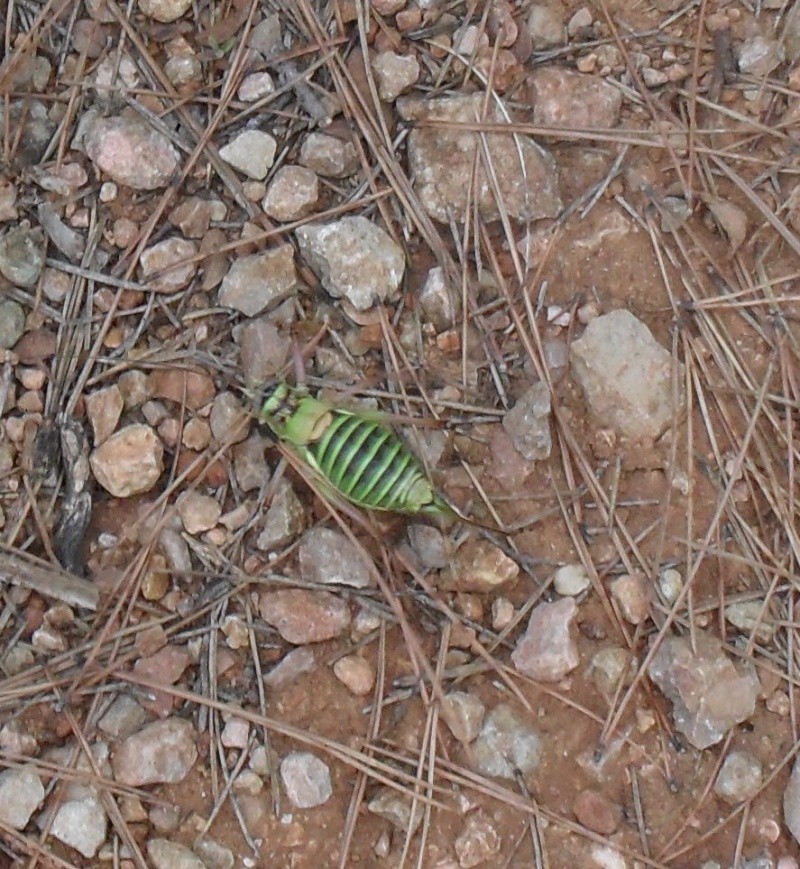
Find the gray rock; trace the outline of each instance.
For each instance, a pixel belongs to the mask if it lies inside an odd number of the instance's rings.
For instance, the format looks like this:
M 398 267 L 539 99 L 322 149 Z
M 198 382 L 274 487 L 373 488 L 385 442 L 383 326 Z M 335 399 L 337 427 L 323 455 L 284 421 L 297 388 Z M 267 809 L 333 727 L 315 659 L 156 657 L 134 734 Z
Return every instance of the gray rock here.
M 241 444 L 237 445 L 233 452 L 234 470 L 238 484 L 244 493 L 257 490 L 268 482 L 270 478 L 270 470 L 265 457 L 265 444 L 263 438 L 258 435 L 253 435 Z
M 197 271 L 198 263 L 190 260 L 198 253 L 198 247 L 194 242 L 175 236 L 161 241 L 149 247 L 142 252 L 139 262 L 143 280 L 152 291 L 167 294 L 177 292 L 187 286 Z
M 256 546 L 263 551 L 268 551 L 276 549 L 292 541 L 303 529 L 305 522 L 305 512 L 291 484 L 286 480 L 282 479 L 267 511 L 263 529 L 256 541 Z
M 800 758 L 796 758 L 793 765 L 791 775 L 784 792 L 783 803 L 784 821 L 788 829 L 797 842 L 800 843 Z
M 235 309 L 250 317 L 254 317 L 268 308 L 274 307 L 286 299 L 296 294 L 299 285 L 294 260 L 294 252 L 291 245 L 284 244 L 276 248 L 260 253 L 240 258 L 233 262 L 220 287 L 218 301 L 221 306 Z
M 260 130 L 245 130 L 238 135 L 229 143 L 218 150 L 220 157 L 231 166 L 254 180 L 261 180 L 265 178 L 274 161 L 277 148 L 277 143 L 273 136 Z
M 288 797 L 294 806 L 301 809 L 312 808 L 323 804 L 333 795 L 329 768 L 325 763 L 310 752 L 293 752 L 284 758 L 280 766 L 280 775 Z
M 233 869 L 235 862 L 234 854 L 231 849 L 214 840 L 205 838 L 199 840 L 194 843 L 193 848 L 195 854 L 201 858 L 205 869 Z
M 767 38 L 762 35 L 758 34 L 744 40 L 739 50 L 738 59 L 739 71 L 759 78 L 769 75 L 784 59 L 784 49 L 780 41 Z
M 127 738 L 118 746 L 111 760 L 115 779 L 124 784 L 135 786 L 158 783 L 174 783 L 182 781 L 189 772 L 197 758 L 197 749 L 195 743 L 195 731 L 190 721 L 174 718 L 153 722 Z
M 15 138 L 20 141 L 14 152 L 14 160 L 18 167 L 38 166 L 40 163 L 56 129 L 56 123 L 49 117 L 49 106 L 43 102 L 28 97 L 11 102 L 8 120 L 5 123 L 5 106 L 0 104 L 0 124 L 15 131 Z
M 232 392 L 224 391 L 215 396 L 212 406 L 209 421 L 212 434 L 216 441 L 221 444 L 235 444 L 246 440 L 250 432 L 251 415 L 243 406 L 240 400 Z
M 13 284 L 24 287 L 31 287 L 36 284 L 44 266 L 45 258 L 45 250 L 42 234 L 39 230 L 27 229 L 11 229 L 0 238 L 0 273 Z
M 0 349 L 11 349 L 23 334 L 25 325 L 25 314 L 23 308 L 15 301 L 8 299 L 0 300 Z
M 434 219 L 447 224 L 452 219 L 463 221 L 472 217 L 467 208 L 471 186 L 465 181 L 472 176 L 474 161 L 478 155 L 476 179 L 477 204 L 481 219 L 488 222 L 501 217 L 492 182 L 479 152 L 480 136 L 460 130 L 419 126 L 412 128 L 408 145 L 409 162 L 416 188 L 423 206 Z M 533 220 L 556 216 L 561 209 L 556 165 L 552 155 L 528 135 L 485 134 L 486 146 L 492 158 L 492 170 L 505 210 L 512 219 Z M 470 124 L 483 117 L 483 94 L 434 99 L 400 98 L 396 104 L 400 115 L 407 121 L 439 120 Z M 493 103 L 485 119 L 488 123 L 508 123 Z
M 391 51 L 385 51 L 378 54 L 372 62 L 373 69 L 380 98 L 387 102 L 391 102 L 416 83 L 420 74 L 420 68 L 419 63 L 413 54 L 402 55 Z
M 591 580 L 582 564 L 577 563 L 562 566 L 556 570 L 553 583 L 555 591 L 560 595 L 566 597 L 576 597 L 591 586 Z
M 325 177 L 342 178 L 354 174 L 359 167 L 358 155 L 353 144 L 336 137 L 317 132 L 313 132 L 304 138 L 299 157 L 299 162 L 306 167 Z
M 541 740 L 535 730 L 521 722 L 508 704 L 500 704 L 492 710 L 486 718 L 478 738 L 472 745 L 472 760 L 475 770 L 481 774 L 513 780 L 518 769 L 525 777 L 534 771 L 540 763 L 542 749 Z
M 673 718 L 676 728 L 683 733 L 694 747 L 702 749 L 721 741 L 734 725 L 747 719 L 753 714 L 760 687 L 757 677 L 748 671 L 739 672 L 724 652 L 719 641 L 711 635 L 700 631 L 695 631 L 696 653 L 688 640 L 680 637 L 668 637 L 663 641 L 651 662 L 648 672 L 651 678 L 673 704 Z
M 407 526 L 407 533 L 410 545 L 423 568 L 428 569 L 440 569 L 446 567 L 450 562 L 451 554 L 448 550 L 448 541 L 440 530 L 426 523 L 414 523 Z
M 481 809 L 468 816 L 463 829 L 454 842 L 454 848 L 459 862 L 459 866 L 463 869 L 471 869 L 488 861 L 499 854 L 501 847 L 501 838 L 491 820 Z
M 307 582 L 314 583 L 346 585 L 357 588 L 364 588 L 372 584 L 367 561 L 361 551 L 342 533 L 328 528 L 316 527 L 306 532 L 299 546 L 299 565 L 302 578 Z
M 485 705 L 477 696 L 461 691 L 451 691 L 445 696 L 441 711 L 442 717 L 455 738 L 464 743 L 469 743 L 475 740 L 480 734 L 485 714 Z
M 142 706 L 132 697 L 126 694 L 121 694 L 115 698 L 98 723 L 99 728 L 106 734 L 114 739 L 125 738 L 143 726 L 147 718 L 147 714 Z
M 256 72 L 248 75 L 243 79 L 237 93 L 239 99 L 245 102 L 254 102 L 275 92 L 275 85 L 272 76 L 266 72 Z
M 156 869 L 208 869 L 203 861 L 185 846 L 162 838 L 156 838 L 148 840 L 147 847 L 148 856 Z
M 502 423 L 517 450 L 529 461 L 541 460 L 549 457 L 552 449 L 552 441 L 549 422 L 551 407 L 550 391 L 546 383 L 540 381 L 527 390 L 504 417 Z
M 531 7 L 527 21 L 527 28 L 535 49 L 542 49 L 564 44 L 566 40 L 565 23 L 566 12 L 560 0 L 553 0 L 553 2 L 543 3 L 536 3 Z
M 81 793 L 78 797 L 64 801 L 57 810 L 51 829 L 52 835 L 60 841 L 81 853 L 84 857 L 93 858 L 105 840 L 107 829 L 107 815 L 97 792 L 92 788 L 80 788 Z
M 532 610 L 526 632 L 518 641 L 511 658 L 518 671 L 534 679 L 550 682 L 558 681 L 577 666 L 580 660 L 576 643 L 570 634 L 570 626 L 577 609 L 574 598 L 563 598 L 553 603 L 541 603 Z
M 761 643 L 770 643 L 774 636 L 775 630 L 769 608 L 764 611 L 764 602 L 760 600 L 752 600 L 732 603 L 727 605 L 724 610 L 726 620 L 740 631 L 748 635 L 755 631 L 757 641 Z
M 42 783 L 33 766 L 25 766 L 18 768 L 10 768 L 0 772 L 0 821 L 14 829 L 21 830 L 27 825 L 33 813 L 43 801 L 45 793 Z
M 369 811 L 385 819 L 395 827 L 404 832 L 410 828 L 412 833 L 416 831 L 422 819 L 423 813 L 423 805 L 419 802 L 415 805 L 412 817 L 412 802 L 392 788 L 382 787 L 368 804 Z
M 399 288 L 405 268 L 405 258 L 402 250 L 385 231 L 361 216 L 349 216 L 328 224 L 308 224 L 297 229 L 295 233 L 302 257 L 319 277 L 326 290 L 335 298 L 345 297 L 357 309 L 366 310 L 376 302 L 381 303 L 393 296 Z
M 758 792 L 761 786 L 763 778 L 763 772 L 761 764 L 756 758 L 746 751 L 731 751 L 725 759 L 721 768 L 714 786 L 714 791 L 721 799 L 730 804 L 734 805 L 754 797 Z
M 459 298 L 453 290 L 447 285 L 443 269 L 438 266 L 430 269 L 418 298 L 419 305 L 425 315 L 438 331 L 443 331 L 453 326 L 460 308 Z
M 316 665 L 314 650 L 308 646 L 302 646 L 288 652 L 264 677 L 264 684 L 274 690 L 279 690 L 299 678 L 302 674 L 312 671 Z
M 634 439 L 652 439 L 660 435 L 675 417 L 677 410 L 672 404 L 671 354 L 656 342 L 647 326 L 624 309 L 595 318 L 587 327 L 582 337 L 571 345 L 572 370 L 593 413 L 602 424 L 611 426 L 621 435 Z

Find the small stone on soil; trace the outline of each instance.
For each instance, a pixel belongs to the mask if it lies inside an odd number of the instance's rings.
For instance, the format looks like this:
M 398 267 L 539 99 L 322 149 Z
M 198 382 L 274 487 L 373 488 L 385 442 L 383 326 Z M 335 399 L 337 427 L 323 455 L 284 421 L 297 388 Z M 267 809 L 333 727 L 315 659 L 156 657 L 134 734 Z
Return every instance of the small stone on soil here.
M 284 166 L 275 173 L 264 198 L 262 206 L 266 214 L 276 220 L 286 222 L 298 219 L 309 213 L 319 198 L 319 182 L 316 173 L 311 169 L 301 166 Z
M 265 178 L 274 161 L 277 148 L 277 143 L 273 136 L 260 130 L 245 130 L 229 143 L 219 150 L 220 157 L 231 166 L 254 180 L 261 180 Z
M 155 433 L 149 426 L 137 423 L 128 426 L 112 435 L 91 453 L 90 460 L 91 467 L 97 482 L 113 496 L 123 498 L 149 491 L 157 482 L 163 471 L 163 445 Z
M 471 538 L 457 550 L 453 560 L 453 567 L 442 572 L 440 585 L 449 589 L 468 592 L 491 592 L 503 586 L 513 584 L 519 573 L 519 566 L 497 546 L 486 539 Z
M 236 259 L 223 279 L 219 292 L 218 301 L 221 306 L 235 309 L 249 317 L 254 317 L 269 307 L 273 307 L 295 294 L 299 286 L 294 261 L 294 253 L 291 245 L 285 244 L 267 251 Z
M 161 721 L 153 722 L 125 739 L 116 749 L 111 760 L 115 779 L 120 783 L 135 786 L 160 783 L 177 783 L 184 779 L 197 759 L 196 736 L 194 728 L 190 722 L 175 717 Z
M 257 539 L 256 544 L 257 548 L 263 551 L 274 550 L 292 541 L 303 529 L 305 522 L 305 511 L 291 484 L 287 480 L 282 480 L 266 514 L 263 530 Z
M 637 572 L 632 574 L 626 574 L 615 579 L 610 584 L 611 595 L 617 603 L 625 619 L 632 624 L 637 625 L 641 624 L 648 618 L 650 613 L 651 594 L 650 583 L 642 572 Z
M 198 248 L 194 242 L 178 237 L 173 237 L 164 240 L 144 250 L 140 256 L 139 261 L 143 282 L 153 291 L 166 294 L 178 292 L 189 284 L 197 271 L 198 263 L 190 260 L 198 254 Z
M 725 759 L 721 768 L 714 786 L 714 791 L 721 799 L 730 804 L 734 805 L 754 797 L 760 789 L 763 781 L 763 772 L 761 764 L 754 756 L 745 751 L 731 751 Z
M 302 165 L 325 177 L 343 178 L 353 174 L 358 169 L 360 164 L 356 150 L 352 143 L 343 140 L 336 137 L 312 131 L 304 140 L 301 146 L 299 161 Z
M 333 795 L 329 768 L 324 762 L 309 752 L 293 752 L 283 759 L 280 766 L 280 775 L 288 797 L 295 807 L 302 809 L 312 808 L 323 804 Z
M 474 741 L 480 733 L 485 714 L 485 705 L 477 696 L 461 691 L 452 691 L 445 696 L 441 710 L 442 717 L 455 738 L 465 744 Z
M 283 639 L 296 645 L 315 642 L 321 642 L 339 636 L 348 628 L 350 621 L 350 614 L 346 603 L 340 598 L 327 592 L 315 592 L 298 589 L 280 589 L 282 590 L 263 592 L 259 598 L 259 611 L 263 619 L 277 629 Z
M 419 801 L 416 805 L 413 817 L 411 800 L 401 795 L 394 788 L 382 787 L 368 804 L 369 811 L 387 820 L 395 827 L 404 832 L 411 827 L 412 834 L 418 827 L 423 815 L 423 808 Z
M 591 580 L 582 564 L 576 563 L 563 566 L 557 569 L 554 578 L 553 585 L 557 594 L 566 597 L 576 597 L 582 593 L 591 586 Z
M 510 657 L 518 671 L 534 679 L 549 682 L 558 682 L 579 664 L 579 658 L 577 646 L 570 634 L 570 625 L 576 613 L 577 607 L 573 598 L 563 598 L 553 603 L 540 603 L 532 610 L 525 634 L 518 640 L 516 648 Z
M 380 98 L 387 102 L 392 102 L 402 93 L 415 84 L 419 77 L 420 67 L 416 58 L 412 55 L 403 55 L 390 51 L 378 53 L 372 63 Z
M 503 419 L 503 426 L 511 438 L 516 449 L 529 461 L 546 459 L 551 455 L 552 443 L 549 421 L 551 406 L 550 390 L 545 382 L 538 382 L 525 392 Z
M 324 584 L 337 584 L 360 588 L 368 587 L 371 582 L 368 564 L 362 552 L 341 532 L 321 527 L 311 529 L 304 534 L 299 546 L 299 563 L 301 576 L 305 582 Z
M 649 675 L 673 704 L 673 719 L 678 730 L 683 733 L 695 748 L 702 749 L 719 742 L 734 725 L 748 719 L 753 714 L 760 687 L 757 676 L 743 669 L 741 674 L 722 649 L 720 642 L 711 635 L 698 630 L 695 634 L 696 653 L 688 639 L 680 637 L 668 637 L 662 642 L 649 667 Z
M 372 691 L 375 681 L 375 671 L 373 665 L 367 660 L 355 654 L 343 657 L 336 661 L 333 667 L 334 674 L 355 696 L 366 696 Z
M 501 847 L 501 839 L 494 825 L 486 814 L 480 810 L 469 815 L 462 831 L 456 839 L 454 845 L 461 869 L 471 869 L 484 863 L 499 854 Z
M 316 665 L 315 655 L 310 647 L 305 646 L 290 650 L 264 677 L 265 686 L 277 691 L 293 682 L 302 675 L 313 670 Z
M 0 772 L 0 821 L 16 830 L 21 830 L 27 825 L 34 811 L 39 807 L 45 796 L 44 788 L 34 767 L 23 766 L 19 768 L 10 768 Z
M 477 739 L 472 745 L 472 759 L 476 771 L 484 775 L 499 777 L 514 780 L 518 769 L 525 777 L 538 767 L 541 757 L 541 739 L 533 729 L 521 722 L 508 704 L 501 704 L 491 711 L 486 718 Z
M 147 846 L 147 853 L 155 869 L 208 869 L 203 861 L 184 845 L 161 838 L 149 839 Z
M 400 285 L 405 267 L 405 258 L 402 250 L 383 229 L 361 216 L 349 216 L 328 224 L 308 223 L 295 231 L 301 255 L 319 278 L 325 289 L 335 298 L 345 297 L 357 310 L 368 310 L 376 301 L 382 303 L 395 294 Z
M 593 789 L 585 789 L 576 796 L 573 805 L 573 811 L 576 817 L 581 824 L 594 832 L 607 836 L 615 832 L 622 820 L 622 807 L 611 801 L 603 794 Z
M 85 858 L 93 858 L 105 840 L 107 828 L 107 816 L 99 797 L 93 788 L 81 788 L 82 793 L 78 798 L 65 800 L 57 810 L 51 829 L 52 835 L 60 841 L 80 852 Z
M 16 302 L 10 299 L 0 300 L 0 349 L 4 350 L 12 348 L 22 336 L 25 326 L 25 314 L 23 308 Z

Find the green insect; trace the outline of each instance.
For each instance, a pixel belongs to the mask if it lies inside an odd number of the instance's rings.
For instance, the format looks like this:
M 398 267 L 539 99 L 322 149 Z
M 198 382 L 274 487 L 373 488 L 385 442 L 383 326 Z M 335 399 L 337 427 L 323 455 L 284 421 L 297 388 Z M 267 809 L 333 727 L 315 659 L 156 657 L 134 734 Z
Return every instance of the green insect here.
M 316 474 L 321 480 L 350 502 L 367 509 L 408 514 L 455 518 L 459 515 L 438 495 L 419 462 L 395 433 L 369 413 L 360 413 L 334 407 L 308 394 L 307 390 L 278 381 L 261 391 L 259 416 L 277 438 L 292 449 Z

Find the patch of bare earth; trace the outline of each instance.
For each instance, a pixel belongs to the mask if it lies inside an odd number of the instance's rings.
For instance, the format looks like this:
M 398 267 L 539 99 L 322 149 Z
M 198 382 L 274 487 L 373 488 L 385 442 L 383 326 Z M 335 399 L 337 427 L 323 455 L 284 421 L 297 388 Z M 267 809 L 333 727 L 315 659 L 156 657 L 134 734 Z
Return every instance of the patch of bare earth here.
M 198 0 L 9 0 L 1 9 L 3 50 L 0 84 L 0 864 L 18 867 L 541 867 L 798 867 L 800 833 L 797 698 L 798 449 L 800 8 L 789 0 L 680 2 L 445 0 Z M 275 377 L 305 384 L 334 406 L 388 414 L 448 500 L 474 523 L 372 513 L 345 505 L 255 419 L 258 388 Z

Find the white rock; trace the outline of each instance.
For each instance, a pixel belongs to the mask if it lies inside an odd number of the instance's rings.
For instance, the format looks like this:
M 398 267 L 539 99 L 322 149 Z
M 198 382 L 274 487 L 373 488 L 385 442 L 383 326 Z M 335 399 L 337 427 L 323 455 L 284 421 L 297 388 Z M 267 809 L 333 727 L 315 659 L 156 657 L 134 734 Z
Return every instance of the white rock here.
M 157 783 L 177 783 L 185 778 L 197 758 L 194 729 L 190 722 L 182 719 L 170 718 L 165 720 L 153 722 L 127 738 L 118 746 L 112 759 L 112 763 L 115 779 L 124 784 L 135 786 Z
M 53 821 L 51 832 L 58 840 L 80 852 L 84 857 L 93 858 L 105 840 L 107 828 L 107 816 L 101 801 L 94 789 L 86 788 L 79 798 L 66 800 L 59 808 Z
M 582 564 L 577 563 L 563 566 L 557 569 L 554 578 L 554 589 L 560 595 L 566 597 L 576 597 L 591 586 L 591 580 Z
M 163 23 L 169 23 L 175 21 L 186 13 L 191 6 L 192 0 L 138 0 L 139 7 L 143 14 L 156 20 Z
M 39 806 L 44 798 L 45 790 L 33 766 L 24 766 L 19 768 L 8 768 L 0 773 L 0 821 L 14 829 L 21 830 L 27 825 L 33 813 Z
M 148 840 L 147 847 L 148 855 L 155 869 L 208 869 L 203 861 L 185 846 L 162 838 L 156 838 Z
M 521 396 L 512 409 L 505 414 L 502 422 L 503 426 L 511 438 L 515 447 L 528 462 L 549 458 L 552 447 L 552 441 L 549 422 L 551 407 L 550 389 L 542 380 L 532 386 Z
M 721 768 L 714 786 L 715 793 L 726 802 L 732 805 L 742 802 L 755 796 L 761 787 L 763 776 L 762 766 L 756 757 L 745 751 L 731 751 L 725 759 Z
M 478 696 L 462 691 L 451 691 L 446 695 L 442 704 L 441 713 L 443 718 L 454 737 L 463 743 L 469 743 L 475 740 L 481 732 L 485 714 L 485 706 Z
M 219 150 L 220 157 L 231 166 L 254 180 L 261 180 L 265 178 L 274 161 L 277 148 L 277 143 L 273 136 L 258 130 L 245 130 L 229 143 Z
M 266 72 L 258 72 L 247 75 L 243 80 L 238 90 L 238 98 L 244 102 L 254 102 L 275 92 L 275 85 L 271 75 Z
M 333 795 L 329 768 L 324 762 L 309 752 L 293 752 L 283 759 L 280 766 L 280 774 L 289 799 L 298 808 L 303 809 L 312 808 L 323 804 Z
M 365 311 L 377 301 L 381 303 L 394 295 L 399 288 L 405 268 L 405 258 L 402 250 L 385 231 L 361 216 L 349 216 L 328 224 L 307 224 L 296 229 L 296 236 L 302 256 L 321 280 L 323 286 L 335 298 L 346 297 L 355 308 Z
M 300 543 L 298 556 L 301 575 L 305 582 L 327 584 L 337 584 L 360 588 L 364 588 L 372 584 L 368 564 L 362 552 L 341 532 L 321 527 L 311 529 L 305 533 Z
M 518 771 L 526 776 L 534 771 L 540 763 L 542 747 L 539 735 L 531 728 L 520 721 L 509 705 L 501 704 L 491 711 L 485 720 L 478 739 L 472 744 L 472 759 L 476 771 L 482 774 L 514 780 Z

